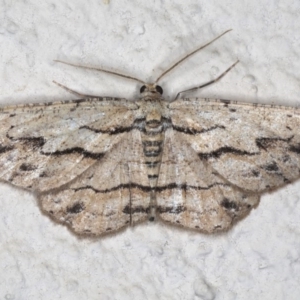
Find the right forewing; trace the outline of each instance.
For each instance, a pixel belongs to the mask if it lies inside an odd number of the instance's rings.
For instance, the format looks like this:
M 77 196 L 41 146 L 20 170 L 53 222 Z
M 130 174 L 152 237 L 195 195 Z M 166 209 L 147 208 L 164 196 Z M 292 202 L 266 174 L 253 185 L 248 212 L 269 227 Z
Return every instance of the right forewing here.
M 173 129 L 178 133 L 180 139 L 189 145 L 194 150 L 201 162 L 210 165 L 212 169 L 227 181 L 242 189 L 259 193 L 282 186 L 300 177 L 300 110 L 292 107 L 250 104 L 224 100 L 202 99 L 180 99 L 170 105 Z

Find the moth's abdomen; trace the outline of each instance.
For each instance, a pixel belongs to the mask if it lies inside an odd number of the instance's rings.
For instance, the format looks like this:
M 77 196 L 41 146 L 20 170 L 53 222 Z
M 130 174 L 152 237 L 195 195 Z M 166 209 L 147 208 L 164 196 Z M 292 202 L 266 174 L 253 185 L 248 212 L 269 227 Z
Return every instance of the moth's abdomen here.
M 142 134 L 142 140 L 143 150 L 149 183 L 151 188 L 150 197 L 150 203 L 149 220 L 153 221 L 155 219 L 156 211 L 156 196 L 155 191 L 157 184 L 159 173 L 162 156 L 163 145 L 164 139 L 164 134 L 163 125 L 161 121 L 161 115 L 156 113 L 151 113 L 146 117 L 145 128 Z
M 142 135 L 143 152 L 145 157 L 145 163 L 147 167 L 148 171 L 148 176 L 151 188 L 155 188 L 157 183 L 158 173 L 159 175 L 159 169 L 161 161 L 163 145 L 164 137 L 164 133 L 162 129 L 162 124 L 160 124 L 156 127 L 149 127 L 146 123 L 145 131 Z
M 163 142 L 162 140 L 146 140 L 144 141 L 143 142 L 143 147 L 144 155 L 147 157 L 155 157 L 159 156 L 162 150 L 162 146 Z M 152 165 L 151 167 L 153 167 Z

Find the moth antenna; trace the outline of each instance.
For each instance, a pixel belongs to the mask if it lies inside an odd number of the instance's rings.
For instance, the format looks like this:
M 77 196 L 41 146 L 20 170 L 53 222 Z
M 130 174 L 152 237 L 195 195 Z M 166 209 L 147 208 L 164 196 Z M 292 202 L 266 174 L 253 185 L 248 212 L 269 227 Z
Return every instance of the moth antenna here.
M 201 50 L 211 44 L 215 41 L 220 38 L 228 32 L 232 30 L 233 29 L 229 29 L 206 44 L 198 48 L 187 55 L 173 65 L 168 69 L 161 74 L 157 79 L 155 82 L 156 83 L 164 76 L 168 73 L 178 65 L 191 56 L 197 52 Z
M 100 68 L 86 66 L 78 65 L 67 62 L 66 62 L 59 60 L 54 60 L 54 62 L 57 62 L 72 66 L 76 67 L 81 68 L 98 71 L 114 75 L 129 79 L 134 80 L 143 84 L 145 82 L 137 78 L 127 75 L 126 75 L 119 73 L 107 70 Z
M 182 91 L 178 93 L 173 101 L 177 100 L 180 94 L 184 93 L 185 92 L 189 92 L 195 90 L 200 89 L 207 86 L 212 84 L 218 81 L 223 77 L 238 63 L 239 63 L 239 60 L 238 60 L 228 68 L 216 78 L 199 86 L 195 87 L 185 90 Z

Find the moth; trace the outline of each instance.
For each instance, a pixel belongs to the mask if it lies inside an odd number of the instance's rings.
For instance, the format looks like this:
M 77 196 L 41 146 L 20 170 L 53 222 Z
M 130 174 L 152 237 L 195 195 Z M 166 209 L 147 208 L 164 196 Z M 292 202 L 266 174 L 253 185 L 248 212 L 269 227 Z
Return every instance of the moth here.
M 4 107 L 0 109 L 0 180 L 36 193 L 42 210 L 54 220 L 66 225 L 76 233 L 83 235 L 99 235 L 118 230 L 126 226 L 147 220 L 159 219 L 169 223 L 209 233 L 226 230 L 258 205 L 261 194 L 289 183 L 300 177 L 300 110 L 296 108 L 270 105 L 250 104 L 234 101 L 216 99 L 180 98 L 178 93 L 175 101 L 169 103 L 162 98 L 163 90 L 157 83 L 162 77 L 185 59 L 222 36 L 226 32 L 194 51 L 167 70 L 152 84 L 146 84 L 139 79 L 102 69 L 98 70 L 135 80 L 142 83 L 140 98 L 134 101 L 118 98 L 84 96 L 78 100 Z M 220 79 L 234 66 L 236 62 L 216 79 L 188 91 L 206 86 Z

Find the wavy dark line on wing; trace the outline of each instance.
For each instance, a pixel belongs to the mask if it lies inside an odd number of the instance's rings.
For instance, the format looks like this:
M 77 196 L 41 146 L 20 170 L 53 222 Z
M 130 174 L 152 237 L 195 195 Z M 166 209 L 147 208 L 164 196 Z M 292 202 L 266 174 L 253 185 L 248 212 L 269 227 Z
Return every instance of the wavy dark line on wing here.
M 228 153 L 236 155 L 244 156 L 251 156 L 258 155 L 261 153 L 259 152 L 249 152 L 247 151 L 234 148 L 234 147 L 225 146 L 211 152 L 203 153 L 198 153 L 199 158 L 201 159 L 218 158 L 224 154 Z M 272 147 L 276 147 L 278 142 L 284 142 L 287 144 L 295 137 L 293 136 L 290 137 L 285 139 L 276 137 L 277 138 L 256 138 L 255 142 L 258 148 L 267 151 L 267 149 Z M 296 145 L 289 146 L 286 150 L 288 151 L 288 150 L 292 152 L 300 153 L 300 144 Z
M 94 191 L 96 193 L 107 193 L 121 189 L 128 189 L 137 188 L 145 192 L 149 192 L 153 189 L 149 186 L 145 186 L 133 183 L 129 183 L 131 184 L 122 184 L 112 188 L 103 190 L 100 190 L 88 185 L 88 186 L 73 189 L 75 192 L 86 189 L 90 189 Z M 216 186 L 229 186 L 228 184 L 220 183 L 215 183 L 210 185 L 206 187 L 197 186 L 193 186 L 185 184 L 181 184 L 171 183 L 165 186 L 156 187 L 154 190 L 156 191 L 154 192 L 161 192 L 165 190 L 178 189 L 185 190 L 185 191 L 190 189 L 199 190 L 208 190 Z
M 121 189 L 137 188 L 145 192 L 149 192 L 151 191 L 151 187 L 149 186 L 145 186 L 137 184 L 131 183 L 129 184 L 123 184 L 113 187 L 109 189 L 101 190 L 95 188 L 89 185 L 83 187 L 72 189 L 76 192 L 81 190 L 90 189 L 96 193 L 107 193 L 115 191 Z
M 112 135 L 119 134 L 127 132 L 130 132 L 133 128 L 134 130 L 134 126 L 126 127 L 119 126 L 114 128 L 110 130 L 106 130 L 96 129 L 90 127 L 86 125 L 79 128 L 80 129 L 86 129 L 91 131 L 95 133 L 108 134 Z
M 146 207 L 144 207 L 139 205 L 140 206 L 135 206 L 133 207 L 129 205 L 126 205 L 123 210 L 122 212 L 125 214 L 129 214 L 130 215 L 136 213 L 143 213 L 148 214 L 149 212 L 149 207 L 144 208 Z
M 131 126 L 119 126 L 111 129 L 107 129 L 103 130 L 104 129 L 99 129 L 93 128 L 87 125 L 83 126 L 82 126 L 78 129 L 86 129 L 91 131 L 95 133 L 108 134 L 113 135 L 122 133 L 129 132 L 134 129 L 137 129 L 142 130 L 146 119 L 144 118 L 138 118 L 137 120 L 136 118 Z
M 106 134 L 114 135 L 117 134 L 126 133 L 124 132 L 129 132 L 134 129 L 138 129 L 140 131 L 146 133 L 145 127 L 146 125 L 146 118 L 138 118 L 136 119 L 135 119 L 131 126 L 120 126 L 110 129 L 104 129 L 106 130 L 93 128 L 87 125 L 81 127 L 78 129 L 86 129 L 91 131 L 95 133 Z M 168 128 L 172 128 L 171 119 L 163 117 L 162 116 L 161 123 L 162 126 L 160 130 L 153 132 L 150 133 L 150 135 L 155 134 L 153 135 L 160 133 L 164 131 Z
M 72 154 L 77 153 L 82 155 L 87 158 L 91 158 L 96 160 L 100 160 L 104 155 L 104 153 L 94 153 L 86 150 L 80 147 L 75 147 L 67 149 L 58 151 L 48 152 L 41 151 L 40 154 L 48 156 L 53 155 L 51 156 L 56 156 Z M 14 141 L 20 141 L 24 143 L 29 147 L 35 150 L 40 149 L 43 147 L 46 142 L 46 140 L 42 137 L 28 137 L 14 138 L 7 135 L 8 138 Z M 11 150 L 15 147 L 11 146 L 2 146 L 2 148 L 0 144 L 0 153 L 3 153 Z
M 96 160 L 100 160 L 104 155 L 104 153 L 96 153 L 90 152 L 80 147 L 73 147 L 75 148 L 71 148 L 59 151 L 49 152 L 45 152 L 41 151 L 41 154 L 49 156 L 58 156 L 72 154 L 77 153 L 82 155 L 87 158 L 91 158 Z
M 258 152 L 250 152 L 242 150 L 237 149 L 232 147 L 225 146 L 213 151 L 205 153 L 198 153 L 199 158 L 202 159 L 206 160 L 212 158 L 218 158 L 224 154 L 228 153 L 237 155 L 244 156 L 244 155 L 249 156 L 257 155 L 260 153 Z
M 177 206 L 173 206 L 169 207 L 158 206 L 157 211 L 160 213 L 164 213 L 179 214 L 187 210 L 187 208 L 181 205 Z
M 171 183 L 167 185 L 163 186 L 156 187 L 155 191 L 157 192 L 161 192 L 165 190 L 174 189 L 178 189 L 186 191 L 190 189 L 199 190 L 208 190 L 216 186 L 230 186 L 227 184 L 221 183 L 215 182 L 217 183 L 214 183 L 205 187 L 199 186 L 195 186 L 184 184 Z
M 200 134 L 204 133 L 218 129 L 225 129 L 227 128 L 221 125 L 216 125 L 212 127 L 204 129 L 198 130 L 193 128 L 185 127 L 180 127 L 172 124 L 172 127 L 175 131 L 180 132 L 191 135 Z

